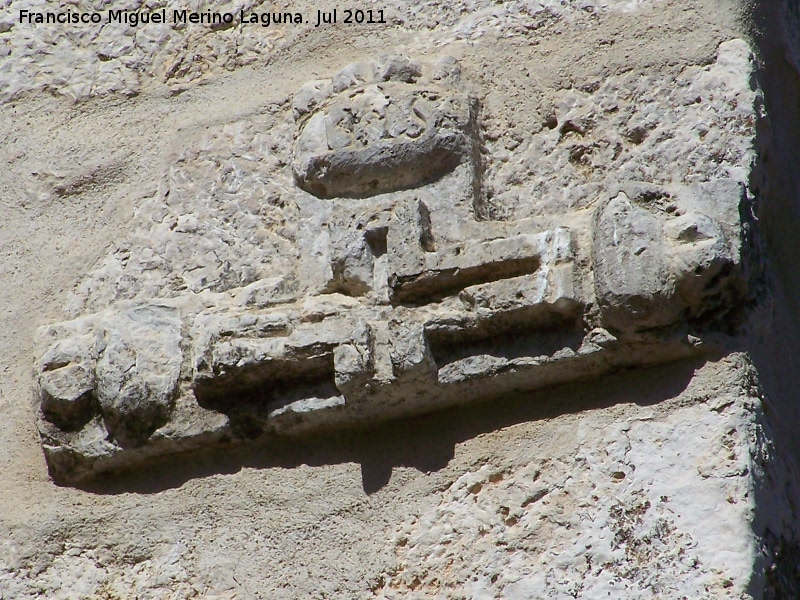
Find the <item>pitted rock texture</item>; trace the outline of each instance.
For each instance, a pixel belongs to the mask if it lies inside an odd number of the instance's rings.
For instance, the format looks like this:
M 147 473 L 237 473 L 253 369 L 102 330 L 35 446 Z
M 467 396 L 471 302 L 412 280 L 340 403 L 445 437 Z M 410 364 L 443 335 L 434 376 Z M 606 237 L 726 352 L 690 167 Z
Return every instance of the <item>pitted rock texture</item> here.
M 630 74 L 610 77 L 586 89 L 560 90 L 539 124 L 531 124 L 533 135 L 515 131 L 495 141 L 491 132 L 493 121 L 488 124 L 486 183 L 490 215 L 539 216 L 566 213 L 592 205 L 610 182 L 641 181 L 663 189 L 672 186 L 688 186 L 719 180 L 746 181 L 755 159 L 754 142 L 756 127 L 763 114 L 761 93 L 752 86 L 748 73 L 752 73 L 753 52 L 741 39 L 721 43 L 716 61 L 709 65 L 685 67 L 673 76 Z M 496 118 L 489 103 L 489 116 L 498 119 L 500 127 L 512 118 L 507 107 L 498 108 Z M 529 202 L 532 195 L 538 202 Z
M 355 598 L 403 598 L 580 597 L 664 598 L 679 594 L 701 598 L 747 598 L 760 587 L 751 580 L 752 562 L 782 548 L 763 546 L 754 533 L 759 503 L 769 504 L 769 528 L 784 532 L 792 517 L 786 508 L 796 489 L 786 478 L 789 468 L 770 445 L 771 430 L 753 368 L 741 354 L 694 369 L 661 368 L 608 379 L 605 386 L 573 387 L 530 398 L 535 404 L 568 409 L 566 414 L 501 427 L 459 442 L 447 465 L 423 474 L 411 467 L 396 467 L 388 486 L 356 503 L 340 497 L 340 490 L 357 484 L 358 464 L 311 466 L 316 454 L 290 458 L 306 464 L 243 468 L 240 472 L 189 481 L 160 495 L 169 501 L 154 508 L 151 495 L 135 495 L 136 532 L 113 511 L 120 498 L 102 498 L 76 529 L 64 525 L 63 507 L 40 516 L 35 531 L 1 517 L 9 536 L 1 543 L 0 584 L 11 597 L 130 596 L 157 598 L 168 592 L 182 600 L 202 595 L 227 599 L 261 594 L 290 599 L 310 588 L 312 597 L 340 594 Z M 453 414 L 430 423 L 411 422 L 412 432 L 384 431 L 367 450 L 381 459 L 419 447 L 435 454 L 444 433 L 465 424 Z M 286 549 L 318 558 L 299 573 Z M 488 419 L 494 429 L 497 409 L 491 408 L 474 415 L 475 424 Z M 592 409 L 590 404 L 602 397 L 621 399 L 619 406 Z M 664 386 L 686 388 L 660 403 Z M 321 453 L 329 457 L 337 451 L 317 439 Z M 350 543 L 356 550 L 342 553 L 338 545 Z M 248 527 L 232 527 L 231 520 L 241 520 Z M 396 449 L 390 439 L 405 439 Z M 589 403 L 573 405 L 577 396 Z M 321 512 L 325 528 L 315 521 Z
M 796 469 L 785 456 L 796 440 L 796 308 L 783 297 L 768 298 L 749 268 L 777 265 L 777 256 L 752 255 L 754 215 L 785 227 L 781 240 L 791 249 L 796 222 L 791 184 L 794 131 L 781 117 L 795 112 L 781 20 L 762 33 L 778 49 L 760 66 L 778 70 L 764 113 L 747 38 L 752 33 L 751 4 L 733 0 L 582 1 L 413 3 L 387 1 L 388 26 L 367 29 L 286 27 L 90 30 L 19 27 L 0 20 L 0 112 L 0 350 L 0 506 L 0 596 L 12 598 L 227 598 L 524 597 L 544 587 L 556 598 L 797 598 Z M 346 66 L 401 55 L 425 65 L 453 55 L 461 66 L 460 82 L 441 86 L 476 100 L 477 154 L 425 183 L 372 196 L 319 198 L 297 186 L 293 163 L 299 129 L 292 104 L 306 82 L 332 79 Z M 652 246 L 596 246 L 616 261 L 664 250 L 656 294 L 665 300 L 666 317 L 646 302 L 641 321 L 607 312 L 639 284 L 622 267 L 597 288 L 594 233 L 603 208 L 616 201 L 652 215 Z M 116 323 L 121 323 L 136 381 L 153 374 L 161 401 L 143 404 L 147 426 L 126 431 L 112 401 L 100 404 L 98 385 L 126 389 L 127 382 L 97 373 Z M 288 438 L 268 433 L 334 413 L 366 387 L 399 393 L 398 416 L 428 410 L 439 386 L 453 386 L 452 399 L 477 402 L 409 419 L 335 423 Z M 113 474 L 74 487 L 53 485 L 41 444 L 54 462 L 82 447 Z M 130 329 L 129 311 L 152 310 L 178 319 L 178 351 L 170 317 L 157 350 Z M 575 382 L 529 394 L 485 397 L 486 381 L 528 389 L 553 365 Z M 783 278 L 794 281 L 797 251 L 785 251 Z M 672 360 L 669 347 L 691 358 L 643 369 L 642 360 Z M 91 468 L 65 460 L 60 472 L 87 475 Z M 630 352 L 632 369 L 612 372 L 622 350 Z M 61 332 L 33 347 L 38 327 Z M 751 353 L 764 393 L 745 359 L 732 348 Z M 425 390 L 420 406 L 410 407 L 408 390 Z M 551 232 L 553 252 L 531 252 Z M 381 352 L 369 365 L 371 333 Z M 535 330 L 516 337 L 522 316 Z M 487 343 L 493 330 L 502 333 L 502 345 Z M 319 6 L 292 3 L 311 16 Z
M 212 28 L 205 25 L 172 23 L 172 10 L 240 10 L 262 12 L 268 8 L 257 0 L 227 6 L 209 2 L 186 3 L 163 0 L 148 3 L 137 0 L 110 3 L 91 0 L 76 2 L 62 8 L 62 12 L 99 12 L 102 16 L 102 24 L 71 27 L 32 24 L 19 19 L 20 11 L 41 13 L 56 12 L 57 6 L 38 0 L 6 0 L 3 7 L 5 15 L 0 23 L 0 30 L 5 39 L 3 54 L 6 59 L 0 69 L 0 100 L 14 100 L 24 93 L 42 90 L 77 100 L 112 94 L 135 95 L 160 84 L 176 92 L 211 75 L 235 69 L 270 55 L 276 46 L 282 44 L 285 37 L 293 37 L 293 32 L 280 26 L 273 28 Z M 148 14 L 163 9 L 169 12 L 168 22 L 139 24 L 135 27 L 125 22 L 107 22 L 107 10 L 120 10 Z
M 443 209 L 456 210 L 452 222 L 440 224 L 446 237 L 464 236 L 454 227 L 475 217 L 532 218 L 541 228 L 562 225 L 572 219 L 582 227 L 583 211 L 624 182 L 643 182 L 656 197 L 697 195 L 697 191 L 708 181 L 747 185 L 750 166 L 755 159 L 755 127 L 762 114 L 757 91 L 751 86 L 752 58 L 746 43 L 736 40 L 721 45 L 718 60 L 708 67 L 692 67 L 684 69 L 685 84 L 676 88 L 670 78 L 653 81 L 659 76 L 614 83 L 606 98 L 573 106 L 584 94 L 579 91 L 562 92 L 572 99 L 554 114 L 554 129 L 542 128 L 513 143 L 513 152 L 500 145 L 512 143 L 505 136 L 493 142 L 490 132 L 504 116 L 496 113 L 490 96 L 481 105 L 482 128 L 491 136 L 486 142 L 485 169 L 480 196 L 476 199 L 472 179 L 441 192 L 461 195 L 466 199 L 452 207 L 438 199 Z M 77 289 L 69 307 L 73 316 L 99 310 L 118 300 L 174 296 L 182 292 L 221 291 L 280 276 L 302 293 L 325 287 L 324 271 L 307 259 L 324 251 L 319 233 L 324 223 L 333 217 L 331 205 L 296 195 L 291 166 L 295 128 L 286 108 L 274 114 L 222 124 L 211 136 L 202 131 L 188 131 L 168 157 L 169 164 L 163 177 L 153 173 L 161 191 L 138 210 L 133 232 Z M 619 156 L 609 164 L 598 154 L 595 167 L 587 155 L 576 162 L 570 158 L 584 136 L 592 137 L 598 125 L 580 135 L 573 127 L 585 128 L 590 123 L 600 122 L 606 141 L 590 140 L 590 146 L 612 148 L 619 141 Z M 625 140 L 631 119 L 641 112 L 639 120 L 660 131 L 636 144 Z M 736 199 L 711 205 L 724 213 L 709 216 L 735 228 L 739 219 Z M 369 219 L 369 203 L 356 203 L 342 219 Z M 337 203 L 344 213 L 350 206 L 345 202 Z M 422 199 L 433 209 L 430 198 Z
M 731 386 L 716 398 L 714 406 L 688 406 L 663 420 L 645 416 L 605 428 L 601 444 L 595 444 L 596 433 L 578 426 L 569 452 L 516 468 L 500 469 L 488 463 L 462 475 L 439 495 L 439 504 L 403 523 L 394 535 L 398 566 L 384 575 L 377 598 L 505 598 L 519 600 L 534 598 L 743 598 L 747 582 L 736 577 L 749 566 L 739 558 L 755 550 L 746 530 L 733 531 L 732 524 L 748 517 L 751 507 L 734 499 L 753 496 L 748 474 L 766 464 L 769 447 L 751 447 L 750 440 L 761 435 L 760 404 L 744 381 L 741 389 Z M 748 368 L 742 363 L 727 368 Z M 733 537 L 741 546 L 730 546 Z
M 292 157 L 272 162 L 293 172 L 272 183 L 282 199 L 273 212 L 279 217 L 291 214 L 308 227 L 305 247 L 278 254 L 277 270 L 264 263 L 265 276 L 242 288 L 222 281 L 203 294 L 182 293 L 158 302 L 121 303 L 99 314 L 89 333 L 101 339 L 95 369 L 87 368 L 82 349 L 64 360 L 65 368 L 40 367 L 41 433 L 54 478 L 74 483 L 123 465 L 132 466 L 159 454 L 194 450 L 202 445 L 377 422 L 567 381 L 597 377 L 618 368 L 666 362 L 708 352 L 720 343 L 710 331 L 735 329 L 736 311 L 746 296 L 740 215 L 750 200 L 744 175 L 697 182 L 693 186 L 606 180 L 592 214 L 561 213 L 550 230 L 533 218 L 492 220 L 487 210 L 478 103 L 464 92 L 459 62 L 448 55 L 430 63 L 389 55 L 379 61 L 352 63 L 330 79 L 307 83 L 291 102 L 296 128 Z M 269 247 L 254 241 L 239 246 L 222 231 L 211 234 L 216 219 L 204 209 L 203 214 L 173 215 L 160 227 L 166 251 L 125 249 L 156 267 L 134 262 L 132 268 L 155 272 L 169 254 L 194 260 L 199 247 L 237 259 L 250 248 L 263 256 Z M 219 224 L 267 233 L 261 221 L 238 210 L 249 196 L 260 207 L 244 171 L 230 169 L 219 191 L 212 184 L 206 199 L 220 193 L 237 215 Z M 750 59 L 744 41 L 722 44 L 714 68 L 741 67 L 740 85 L 749 86 Z M 43 354 L 64 353 L 70 339 L 53 341 L 52 329 L 43 331 Z M 756 120 L 755 91 L 738 90 L 738 101 L 753 103 L 741 119 Z M 181 238 L 195 234 L 205 238 L 191 255 L 181 251 Z M 100 269 L 95 280 L 108 280 L 108 269 L 124 263 L 118 251 Z M 85 337 L 86 316 L 63 327 Z M 593 117 L 571 121 L 570 133 L 584 131 Z M 182 176 L 174 199 L 169 188 L 162 195 L 168 204 L 181 200 Z M 151 275 L 131 278 L 134 285 L 146 284 Z M 288 247 L 292 233 L 278 232 Z M 195 195 L 186 200 L 208 204 Z
M 162 88 L 174 92 L 179 92 L 217 76 L 270 58 L 315 30 L 316 10 L 323 8 L 316 3 L 299 1 L 289 6 L 278 6 L 258 0 L 233 3 L 132 0 L 110 4 L 100 1 L 80 0 L 62 8 L 75 13 L 96 11 L 102 14 L 103 22 L 96 26 L 64 27 L 42 26 L 19 21 L 19 11 L 55 12 L 55 7 L 41 0 L 4 0 L 0 28 L 3 43 L 0 56 L 7 57 L 0 66 L 0 101 L 14 100 L 27 93 L 42 90 L 76 100 L 113 94 L 132 95 Z M 653 1 L 581 2 L 580 6 L 561 0 L 541 2 L 514 2 L 485 6 L 478 1 L 446 6 L 410 6 L 406 3 L 393 1 L 382 4 L 387 23 L 411 30 L 430 31 L 430 24 L 442 25 L 434 31 L 439 44 L 497 34 L 516 35 L 530 27 L 531 22 L 544 29 L 563 20 L 584 22 L 588 26 L 596 13 L 608 11 L 626 11 Z M 235 15 L 235 24 L 230 26 L 172 23 L 172 10 L 231 12 Z M 145 23 L 134 27 L 126 23 L 106 23 L 108 9 L 146 14 L 164 9 L 169 12 L 168 23 Z M 302 24 L 240 25 L 240 10 L 249 15 L 282 15 L 286 10 L 304 15 Z

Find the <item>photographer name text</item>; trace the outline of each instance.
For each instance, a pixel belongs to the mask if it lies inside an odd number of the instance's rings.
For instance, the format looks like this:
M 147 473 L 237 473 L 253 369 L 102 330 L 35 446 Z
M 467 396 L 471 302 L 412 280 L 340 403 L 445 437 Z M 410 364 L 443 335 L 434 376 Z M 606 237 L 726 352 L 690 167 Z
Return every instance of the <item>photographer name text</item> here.
M 36 25 L 41 24 L 81 25 L 98 24 L 122 24 L 134 27 L 150 24 L 165 24 L 180 25 L 197 24 L 220 28 L 225 28 L 237 25 L 259 25 L 263 27 L 283 25 L 312 24 L 316 27 L 341 24 L 386 24 L 384 9 L 359 9 L 335 8 L 329 11 L 318 10 L 312 15 L 289 11 L 260 13 L 240 11 L 238 13 L 205 11 L 197 12 L 184 9 L 163 9 L 150 12 L 119 10 L 110 10 L 98 12 L 79 12 L 71 11 L 47 12 L 19 11 L 19 23 Z

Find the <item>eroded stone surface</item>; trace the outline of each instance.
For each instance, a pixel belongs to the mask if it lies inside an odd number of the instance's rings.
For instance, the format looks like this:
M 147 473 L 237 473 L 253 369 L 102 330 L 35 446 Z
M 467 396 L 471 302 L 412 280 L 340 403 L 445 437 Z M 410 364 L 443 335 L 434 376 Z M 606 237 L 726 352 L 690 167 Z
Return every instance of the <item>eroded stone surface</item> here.
M 270 232 L 240 204 L 254 176 L 233 167 L 220 188 L 209 186 L 209 201 L 221 192 L 237 208 L 233 228 L 250 227 L 257 236 L 279 235 L 288 251 L 268 253 L 263 274 L 253 271 L 253 282 L 208 282 L 159 301 L 128 301 L 44 332 L 41 364 L 42 432 L 53 475 L 63 481 L 77 481 L 120 465 L 132 466 L 154 455 L 199 447 L 220 439 L 245 440 L 385 420 L 577 379 L 596 377 L 621 367 L 671 361 L 703 353 L 714 346 L 714 329 L 735 327 L 735 310 L 746 292 L 739 211 L 748 201 L 746 180 L 733 174 L 691 184 L 607 180 L 590 209 L 550 218 L 491 218 L 480 151 L 480 109 L 460 78 L 460 65 L 447 55 L 427 63 L 393 55 L 374 62 L 352 63 L 330 79 L 308 83 L 295 97 L 291 107 L 295 128 L 293 149 L 276 127 L 267 162 L 284 169 L 258 185 L 275 190 L 275 217 L 296 220 Z M 157 268 L 171 255 L 180 260 L 182 246 L 191 238 L 220 261 L 219 249 L 233 259 L 249 247 L 225 242 L 234 231 L 208 231 L 215 221 L 213 200 L 204 213 L 172 214 L 150 233 L 161 230 L 164 252 L 135 252 Z M 750 59 L 743 41 L 722 44 L 717 63 L 696 74 L 701 81 L 717 70 L 724 75 L 722 88 L 732 85 L 732 63 L 741 69 L 737 102 L 751 101 L 750 112 L 739 106 L 744 126 L 755 117 L 755 95 L 746 76 Z M 564 121 L 560 135 L 585 135 L 596 118 L 588 111 Z M 253 195 L 253 210 L 272 203 L 269 197 Z M 166 201 L 177 209 L 184 200 L 179 194 Z M 182 176 L 178 187 L 198 185 Z M 266 246 L 248 241 L 258 253 Z
M 427 65 L 401 57 L 387 57 L 382 64 L 370 63 L 350 65 L 331 80 L 309 83 L 297 96 L 293 105 L 299 131 L 294 154 L 294 170 L 299 186 L 319 197 L 370 196 L 420 185 L 439 178 L 463 161 L 472 159 L 477 150 L 476 100 L 457 90 L 459 67 L 453 57 L 447 57 L 437 64 Z
M 50 25 L 40 26 L 19 21 L 19 11 L 54 12 L 54 7 L 41 0 L 5 0 L 0 18 L 0 56 L 9 58 L 0 64 L 0 101 L 14 100 L 25 94 L 42 90 L 76 100 L 116 94 L 129 96 L 161 88 L 179 92 L 220 75 L 268 58 L 314 30 L 318 3 L 299 1 L 290 6 L 293 18 L 299 10 L 306 18 L 302 24 L 241 25 L 240 11 L 249 16 L 282 14 L 284 8 L 258 0 L 221 4 L 203 0 L 190 4 L 173 0 L 127 0 L 110 5 L 99 0 L 79 0 L 65 7 L 73 12 L 100 12 L 104 22 L 98 26 L 69 28 Z M 590 25 L 592 13 L 630 10 L 653 0 L 585 1 L 578 6 L 563 0 L 549 0 L 533 3 L 518 1 L 478 7 L 471 1 L 449 6 L 412 6 L 397 0 L 392 0 L 382 5 L 387 23 L 396 23 L 410 30 L 427 30 L 430 23 L 441 23 L 441 28 L 436 33 L 438 45 L 464 39 L 478 39 L 495 31 L 516 36 L 533 22 L 536 29 L 551 27 L 561 21 L 583 21 Z M 173 23 L 172 11 L 189 9 L 200 13 L 209 11 L 230 12 L 236 15 L 236 25 L 222 27 L 205 24 Z M 105 23 L 109 9 L 145 14 L 167 10 L 169 23 L 146 23 L 134 27 L 124 22 Z
M 123 447 L 140 445 L 169 418 L 182 362 L 180 322 L 177 310 L 157 305 L 146 305 L 115 314 L 103 325 L 102 352 L 96 366 L 97 398 L 100 410 L 110 435 Z
M 733 524 L 750 519 L 749 503 L 733 500 L 758 494 L 749 477 L 755 472 L 757 481 L 780 475 L 771 460 L 761 408 L 747 360 L 735 355 L 718 365 L 740 378 L 737 384 L 723 386 L 712 406 L 686 406 L 661 420 L 648 410 L 632 421 L 620 421 L 602 430 L 600 445 L 595 443 L 597 432 L 576 423 L 568 450 L 509 470 L 482 463 L 453 481 L 430 508 L 397 526 L 394 536 L 396 566 L 383 574 L 375 597 L 418 599 L 434 597 L 509 598 L 662 598 L 666 597 L 727 598 L 760 597 L 760 582 L 739 580 L 737 575 L 750 569 L 747 557 L 759 552 L 746 529 Z M 695 392 L 692 385 L 683 394 L 688 398 Z M 779 521 L 788 515 L 782 513 L 773 515 Z
M 735 41 L 715 60 L 718 44 L 746 33 L 750 2 L 466 1 L 420 4 L 387 0 L 387 28 L 186 28 L 151 46 L 156 60 L 135 58 L 136 46 L 99 58 L 89 30 L 45 28 L 29 31 L 0 22 L 0 52 L 13 51 L 0 66 L 0 94 L 14 94 L 0 112 L 5 167 L 0 178 L 0 296 L 3 357 L 0 369 L 0 505 L 0 595 L 16 598 L 370 598 L 376 596 L 463 598 L 550 596 L 586 598 L 797 598 L 796 516 L 776 519 L 797 497 L 779 460 L 794 438 L 793 309 L 770 324 L 750 319 L 731 342 L 738 349 L 762 339 L 764 353 L 754 357 L 769 397 L 747 384 L 729 387 L 748 372 L 739 361 L 674 363 L 656 370 L 633 368 L 619 380 L 612 375 L 514 400 L 493 401 L 357 433 L 315 434 L 210 456 L 200 451 L 297 415 L 320 415 L 323 402 L 356 396 L 368 382 L 426 380 L 437 351 L 425 355 L 424 330 L 406 322 L 442 290 L 449 249 L 485 248 L 494 241 L 568 230 L 573 257 L 563 265 L 581 303 L 579 331 L 599 356 L 685 327 L 683 317 L 665 327 L 609 331 L 596 299 L 593 230 L 603 204 L 623 194 L 636 206 L 642 202 L 632 184 L 686 201 L 704 181 L 750 182 L 761 219 L 784 223 L 782 252 L 768 257 L 773 267 L 785 260 L 787 282 L 795 273 L 791 211 L 774 211 L 790 187 L 774 174 L 791 172 L 792 145 L 769 148 L 771 195 L 759 170 L 749 172 L 752 143 L 770 144 L 748 80 L 747 48 Z M 469 193 L 468 160 L 424 187 L 367 197 L 320 199 L 297 189 L 292 166 L 297 128 L 291 104 L 304 80 L 331 79 L 345 64 L 401 51 L 423 63 L 445 53 L 461 58 L 463 86 L 478 100 L 482 193 Z M 170 419 L 137 448 L 117 448 L 91 394 L 99 321 L 156 300 L 180 311 L 183 362 Z M 229 407 L 203 408 L 191 391 L 195 349 L 216 351 L 221 366 L 232 362 L 223 347 L 258 346 L 284 339 L 283 365 L 303 352 L 334 379 L 315 394 L 229 416 Z M 137 457 L 167 455 L 158 467 L 92 483 L 94 493 L 51 485 L 32 424 L 30 368 L 62 334 L 33 353 L 33 330 L 43 324 L 78 318 L 92 322 L 68 356 L 52 354 L 49 394 L 63 406 L 89 404 L 89 422 L 63 415 L 66 435 L 46 450 L 99 449 L 103 469 L 134 467 Z M 740 217 L 720 218 L 712 192 L 682 216 L 643 206 L 657 219 L 674 306 L 725 306 L 702 278 L 675 276 L 712 263 L 720 238 L 735 249 Z M 391 304 L 388 239 L 400 206 L 417 199 L 431 214 L 415 256 L 432 260 L 402 268 L 437 283 L 434 295 L 418 287 Z M 486 338 L 452 342 L 441 334 L 433 347 L 455 353 L 436 370 L 443 380 L 486 379 L 484 355 L 515 369 L 526 357 L 475 350 Z M 512 277 L 458 292 L 459 301 L 497 311 L 540 288 Z M 797 139 L 775 105 L 791 113 L 793 74 L 780 48 L 763 63 L 777 69 L 770 109 L 774 134 Z M 386 351 L 370 366 L 361 331 L 348 316 L 373 304 L 399 316 L 368 331 Z M 687 341 L 709 343 L 711 329 L 737 324 L 735 313 L 690 315 Z M 324 321 L 355 327 L 346 343 L 316 351 L 303 335 L 331 343 Z M 113 76 L 131 74 L 137 95 L 124 98 L 104 85 Z M 694 226 L 712 252 L 678 251 Z M 785 425 L 789 444 L 771 448 L 767 421 Z M 547 345 L 547 357 L 575 343 L 567 335 Z M 772 364 L 785 375 L 780 394 L 769 383 Z M 139 44 L 152 33 L 142 28 L 121 32 Z M 275 329 L 279 312 L 289 313 L 292 331 Z M 734 266 L 722 294 L 748 270 Z M 763 35 L 779 45 L 780 23 Z M 259 38 L 269 43 L 259 55 L 250 51 Z M 663 358 L 663 344 L 640 350 Z M 59 299 L 72 291 L 67 316 Z M 282 387 L 264 379 L 270 395 Z M 762 295 L 755 310 L 770 310 Z
M 718 317 L 736 308 L 744 293 L 741 259 L 741 234 L 728 227 L 728 238 L 721 222 L 730 223 L 730 215 L 722 214 L 717 219 L 700 211 L 715 213 L 719 204 L 736 206 L 746 201 L 744 186 L 733 180 L 722 180 L 709 184 L 672 193 L 633 186 L 628 193 L 621 192 L 600 206 L 597 212 L 593 237 L 595 288 L 605 325 L 621 331 L 643 330 L 667 326 L 681 318 Z

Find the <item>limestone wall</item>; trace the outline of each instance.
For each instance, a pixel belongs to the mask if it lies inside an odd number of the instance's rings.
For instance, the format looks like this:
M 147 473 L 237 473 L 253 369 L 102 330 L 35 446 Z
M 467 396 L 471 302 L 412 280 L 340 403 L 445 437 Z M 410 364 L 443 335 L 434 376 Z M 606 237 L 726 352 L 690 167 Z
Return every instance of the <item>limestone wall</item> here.
M 20 15 L 55 10 L 41 1 L 6 0 L 0 16 L 0 250 L 0 465 L 0 598 L 789 598 L 797 595 L 795 487 L 794 286 L 794 94 L 792 10 L 755 2 L 603 1 L 326 4 L 74 3 L 61 11 L 164 10 L 168 23 L 35 25 Z M 233 25 L 174 24 L 173 10 L 232 12 Z M 240 17 L 279 13 L 303 14 L 304 23 L 241 24 Z M 382 11 L 385 23 L 343 23 L 347 8 Z M 317 13 L 335 10 L 338 23 L 316 27 Z

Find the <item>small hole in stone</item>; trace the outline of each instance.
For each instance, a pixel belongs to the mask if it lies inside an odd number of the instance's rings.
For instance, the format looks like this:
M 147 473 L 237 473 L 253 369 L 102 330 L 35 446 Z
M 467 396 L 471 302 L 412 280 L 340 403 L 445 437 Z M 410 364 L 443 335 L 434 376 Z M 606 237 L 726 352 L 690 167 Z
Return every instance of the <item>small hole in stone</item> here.
M 647 138 L 649 131 L 648 133 L 647 129 L 641 126 L 637 126 L 630 129 L 626 132 L 626 136 L 629 141 L 636 145 L 640 144 Z
M 567 121 L 560 127 L 561 138 L 570 133 L 575 133 L 581 136 L 585 135 L 585 129 L 578 123 L 571 121 Z

